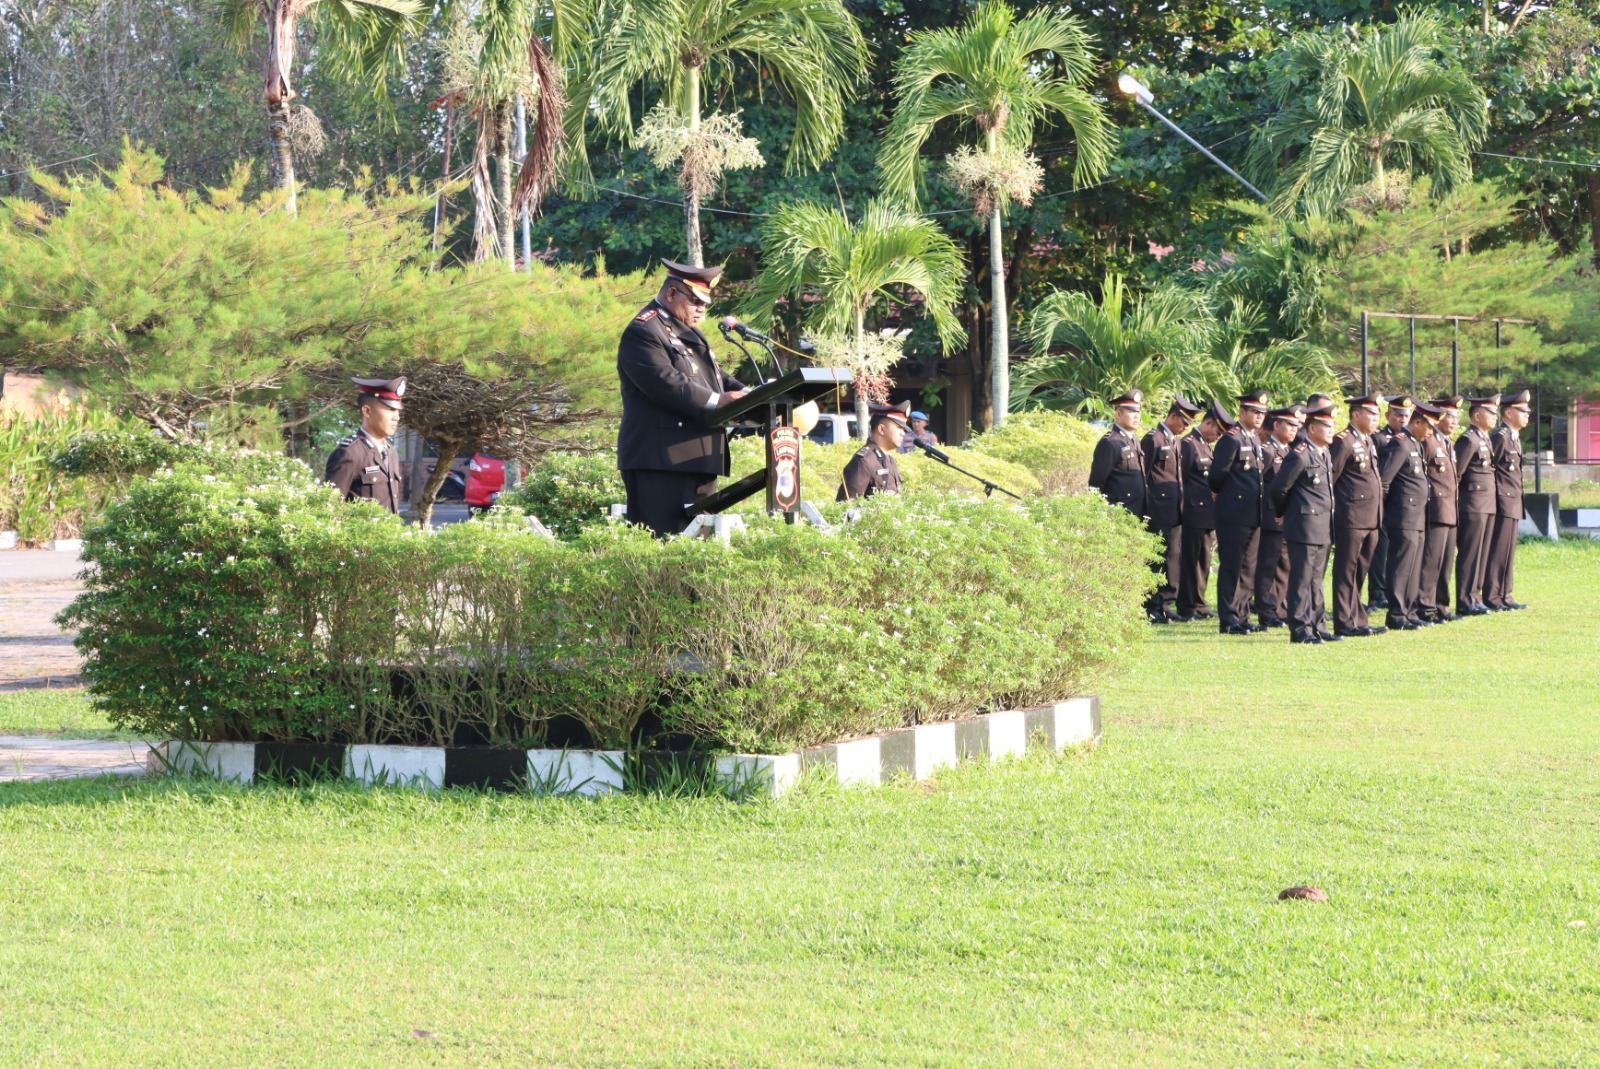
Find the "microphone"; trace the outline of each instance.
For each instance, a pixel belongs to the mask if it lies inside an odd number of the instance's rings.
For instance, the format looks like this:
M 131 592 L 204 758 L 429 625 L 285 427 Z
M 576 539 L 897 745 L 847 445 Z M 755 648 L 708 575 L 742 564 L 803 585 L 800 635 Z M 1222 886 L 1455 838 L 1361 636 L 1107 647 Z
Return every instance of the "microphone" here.
M 951 462 L 947 453 L 936 447 L 924 442 L 919 441 L 915 443 L 917 447 L 921 449 L 928 455 L 934 459 L 947 464 Z
M 731 315 L 719 320 L 719 327 L 725 335 L 731 332 L 735 332 L 748 339 L 763 343 L 771 342 L 770 336 L 757 331 L 739 321 Z

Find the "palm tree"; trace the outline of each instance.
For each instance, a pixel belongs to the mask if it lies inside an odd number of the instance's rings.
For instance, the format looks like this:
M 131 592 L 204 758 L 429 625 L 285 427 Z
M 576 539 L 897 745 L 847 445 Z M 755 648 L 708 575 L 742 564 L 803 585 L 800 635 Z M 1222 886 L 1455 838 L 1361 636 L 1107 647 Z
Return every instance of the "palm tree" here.
M 332 73 L 363 86 L 376 95 L 383 94 L 387 75 L 401 63 L 403 38 L 424 6 L 419 0 L 217 0 L 229 39 L 238 47 L 247 47 L 254 39 L 257 23 L 265 22 L 267 29 L 264 99 L 266 105 L 274 187 L 287 190 L 286 209 L 296 211 L 294 159 L 290 140 L 291 104 L 296 95 L 291 84 L 301 19 L 313 19 L 319 34 L 319 61 Z
M 681 163 L 679 178 L 685 194 L 687 258 L 692 265 L 704 265 L 699 216 L 702 195 L 714 188 L 723 169 L 760 163 L 754 142 L 741 134 L 737 115 L 702 116 L 703 98 L 709 89 L 731 86 L 735 69 L 740 63 L 759 68 L 764 80 L 789 96 L 796 105 L 796 126 L 787 162 L 790 170 L 822 164 L 842 137 L 844 96 L 866 74 L 869 52 L 859 28 L 841 0 L 602 0 L 594 45 L 598 55 L 590 82 L 603 130 L 628 139 L 636 137 L 630 95 L 643 83 L 658 90 L 659 104 L 645 130 L 657 164 Z
M 1246 389 L 1266 389 L 1273 397 L 1286 400 L 1305 396 L 1314 391 L 1330 391 L 1338 384 L 1325 349 L 1301 338 L 1285 339 L 1271 337 L 1267 317 L 1258 306 L 1236 301 L 1221 317 L 1211 317 L 1205 334 L 1207 354 L 1214 378 L 1205 391 L 1214 396 L 1234 396 Z
M 1297 34 L 1286 47 L 1284 60 L 1272 73 L 1269 88 L 1276 111 L 1254 136 L 1247 163 L 1261 183 L 1274 183 L 1273 209 L 1280 214 L 1326 215 L 1335 212 L 1363 183 L 1371 184 L 1374 202 L 1388 204 L 1394 191 L 1391 164 L 1409 173 L 1414 167 L 1432 175 L 1434 195 L 1441 196 L 1472 178 L 1471 154 L 1485 139 L 1488 123 L 1486 96 L 1465 70 L 1446 66 L 1438 57 L 1444 24 L 1433 13 L 1415 12 L 1402 16 L 1395 24 L 1337 36 L 1308 32 Z
M 566 3 L 547 4 L 544 0 L 484 0 L 472 21 L 460 20 L 451 29 L 446 43 L 445 86 L 451 97 L 476 118 L 477 130 L 470 183 L 475 203 L 474 262 L 481 262 L 499 256 L 515 266 L 514 220 L 525 206 L 531 209 L 548 190 L 564 148 L 565 85 L 562 72 L 545 41 L 545 33 L 555 34 Z M 533 140 L 513 191 L 513 120 L 518 98 L 533 102 Z
M 1019 364 L 1011 401 L 1014 408 L 1046 408 L 1102 417 L 1109 415 L 1109 401 L 1134 386 L 1154 397 L 1176 391 L 1200 391 L 1218 380 L 1220 369 L 1207 352 L 1210 311 L 1202 293 L 1170 285 L 1159 288 L 1133 303 L 1122 276 L 1111 274 L 1105 279 L 1099 304 L 1082 292 L 1051 291 L 1030 315 L 1029 344 L 1034 355 Z M 1066 351 L 1051 351 L 1057 345 L 1067 346 Z
M 769 322 L 779 299 L 812 299 L 806 323 L 819 342 L 819 351 L 856 371 L 856 403 L 859 437 L 866 438 L 868 423 L 867 401 L 873 375 L 885 373 L 900 356 L 900 338 L 868 335 L 865 317 L 875 303 L 911 292 L 917 294 L 934 323 L 942 343 L 956 346 L 966 339 L 955 308 L 961 296 L 966 265 L 954 241 L 930 220 L 895 204 L 877 200 L 870 204 L 859 222 L 852 223 L 843 210 L 801 200 L 782 206 L 762 228 L 767 260 L 740 311 L 759 326 Z
M 1029 153 L 1037 126 L 1062 118 L 1071 127 L 1078 145 L 1073 177 L 1079 184 L 1095 180 L 1108 167 L 1114 149 L 1111 128 L 1102 107 L 1086 89 L 1094 68 L 1093 39 L 1077 18 L 1064 12 L 1041 10 L 1019 19 L 1008 4 L 988 1 L 971 14 L 962 27 L 916 32 L 896 65 L 895 88 L 899 101 L 878 161 L 888 191 L 915 204 L 923 144 L 946 118 L 971 125 L 981 137 L 981 160 L 970 154 L 955 161 L 968 173 L 961 185 L 972 190 L 978 211 L 989 216 L 992 309 L 992 391 L 995 425 L 1003 425 L 1009 389 L 1009 335 L 1002 247 L 1004 210 L 1008 199 L 1029 200 L 1042 172 Z

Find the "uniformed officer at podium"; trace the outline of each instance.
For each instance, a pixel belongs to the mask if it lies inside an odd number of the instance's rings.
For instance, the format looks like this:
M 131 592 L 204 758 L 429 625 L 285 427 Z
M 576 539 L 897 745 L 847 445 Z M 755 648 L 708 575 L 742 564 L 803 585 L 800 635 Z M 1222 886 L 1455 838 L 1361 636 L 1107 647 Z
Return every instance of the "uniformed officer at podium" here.
M 694 516 L 689 506 L 714 492 L 717 477 L 728 473 L 729 457 L 726 432 L 705 420 L 714 410 L 749 393 L 743 384 L 717 366 L 708 340 L 699 328 L 722 267 L 697 268 L 663 259 L 668 275 L 658 294 L 628 325 L 619 344 L 618 363 L 623 415 L 618 441 L 618 464 L 627 492 L 628 521 L 645 526 L 659 536 L 682 532 Z
M 355 432 L 341 441 L 330 456 L 325 471 L 325 480 L 334 484 L 348 501 L 359 499 L 373 500 L 396 514 L 402 499 L 402 481 L 397 452 L 392 442 L 402 410 L 406 381 L 403 376 L 391 380 L 352 379 L 358 390 L 358 403 L 363 425 Z
M 906 401 L 896 406 L 873 405 L 869 426 L 869 441 L 859 449 L 846 466 L 836 500 L 843 501 L 869 497 L 879 493 L 899 493 L 903 486 L 895 454 L 908 432 L 911 403 Z

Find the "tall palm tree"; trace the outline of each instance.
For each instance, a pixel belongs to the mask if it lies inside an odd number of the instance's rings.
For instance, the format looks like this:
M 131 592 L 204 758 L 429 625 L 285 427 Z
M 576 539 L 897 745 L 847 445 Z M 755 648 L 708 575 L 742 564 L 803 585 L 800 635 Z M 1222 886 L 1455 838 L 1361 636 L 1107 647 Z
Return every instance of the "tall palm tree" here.
M 287 190 L 286 208 L 293 213 L 296 208 L 294 161 L 290 138 L 291 104 L 296 95 L 291 83 L 297 49 L 299 24 L 304 18 L 314 22 L 319 36 L 318 60 L 334 74 L 382 95 L 387 75 L 401 63 L 404 34 L 412 28 L 424 5 L 415 0 L 216 0 L 229 39 L 242 48 L 254 41 L 257 24 L 267 24 L 267 50 L 264 62 L 264 98 L 272 162 L 273 186 Z
M 1484 142 L 1488 126 L 1487 97 L 1464 69 L 1448 66 L 1438 58 L 1444 27 L 1438 16 L 1428 12 L 1411 12 L 1392 25 L 1336 36 L 1310 32 L 1298 33 L 1286 47 L 1283 62 L 1273 70 L 1268 88 L 1277 110 L 1254 135 L 1247 163 L 1260 182 L 1274 184 L 1272 207 L 1279 214 L 1325 215 L 1334 213 L 1358 187 L 1369 182 L 1379 205 L 1387 201 L 1394 187 L 1390 167 L 1428 172 L 1436 197 L 1472 179 L 1471 152 Z
M 1202 293 L 1169 285 L 1156 289 L 1134 303 L 1121 276 L 1113 274 L 1105 279 L 1099 304 L 1082 292 L 1051 291 L 1032 311 L 1027 339 L 1034 355 L 1018 364 L 1012 401 L 1015 408 L 1048 408 L 1102 417 L 1110 414 L 1109 401 L 1134 386 L 1153 396 L 1179 391 L 1200 391 L 1217 380 L 1220 369 L 1207 351 L 1209 309 Z M 1063 351 L 1051 351 L 1057 345 L 1068 347 Z
M 1010 390 L 1009 332 L 1002 247 L 1004 210 L 1010 197 L 1031 195 L 1026 187 L 1008 183 L 1005 175 L 1028 171 L 1016 161 L 1031 150 L 1036 127 L 1061 118 L 1071 127 L 1078 145 L 1073 177 L 1079 184 L 1095 180 L 1109 165 L 1113 151 L 1112 127 L 1087 87 L 1094 68 L 1093 39 L 1077 18 L 1063 11 L 1040 10 L 1019 19 L 1008 4 L 991 0 L 976 9 L 960 27 L 914 33 L 896 66 L 894 86 L 899 99 L 879 160 L 887 191 L 915 203 L 923 145 L 942 121 L 950 118 L 975 129 L 981 139 L 981 152 L 996 178 L 974 184 L 976 206 L 989 217 L 992 311 L 992 392 L 995 425 L 1002 425 Z
M 515 218 L 525 206 L 533 209 L 550 186 L 564 148 L 565 85 L 563 73 L 544 37 L 555 36 L 567 5 L 539 0 L 484 0 L 473 19 L 459 21 L 451 28 L 446 47 L 445 81 L 452 98 L 476 120 L 477 129 L 470 183 L 475 203 L 474 260 L 479 263 L 498 256 L 515 266 Z M 532 142 L 513 189 L 513 119 L 519 97 L 532 103 Z
M 865 439 L 868 425 L 866 378 L 880 366 L 884 372 L 897 358 L 901 342 L 881 340 L 868 335 L 866 317 L 875 302 L 918 294 L 944 345 L 959 345 L 966 337 L 955 310 L 962 293 L 965 263 L 954 241 L 929 219 L 890 202 L 874 201 L 854 224 L 843 210 L 806 201 L 784 204 L 763 227 L 766 261 L 740 311 L 759 326 L 768 323 L 780 298 L 811 299 L 806 326 L 824 342 L 822 352 L 841 359 L 857 373 L 856 403 L 859 436 Z
M 865 75 L 870 54 L 860 29 L 841 0 L 602 0 L 597 17 L 592 89 L 603 130 L 630 140 L 636 136 L 630 94 L 643 84 L 659 93 L 659 119 L 676 127 L 676 131 L 657 131 L 665 141 L 678 140 L 685 197 L 687 258 L 692 265 L 704 265 L 699 217 L 701 197 L 725 165 L 752 165 L 753 146 L 741 147 L 736 117 L 726 115 L 708 139 L 702 110 L 708 90 L 731 86 L 737 65 L 758 67 L 766 81 L 788 96 L 796 105 L 796 126 L 787 161 L 790 169 L 821 165 L 842 137 L 844 95 Z M 725 163 L 730 143 L 736 158 Z

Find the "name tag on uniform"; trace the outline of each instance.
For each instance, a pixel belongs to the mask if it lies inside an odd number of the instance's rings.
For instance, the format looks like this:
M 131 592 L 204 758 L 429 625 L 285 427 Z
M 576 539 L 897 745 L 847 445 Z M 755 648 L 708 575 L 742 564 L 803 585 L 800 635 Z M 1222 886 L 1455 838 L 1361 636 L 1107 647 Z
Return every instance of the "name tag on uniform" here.
M 889 470 L 881 468 L 877 470 L 877 475 L 882 476 L 887 476 Z
M 363 469 L 364 473 L 370 473 L 377 472 L 381 470 L 379 466 L 374 465 L 372 466 L 368 466 Z

